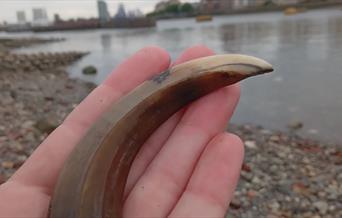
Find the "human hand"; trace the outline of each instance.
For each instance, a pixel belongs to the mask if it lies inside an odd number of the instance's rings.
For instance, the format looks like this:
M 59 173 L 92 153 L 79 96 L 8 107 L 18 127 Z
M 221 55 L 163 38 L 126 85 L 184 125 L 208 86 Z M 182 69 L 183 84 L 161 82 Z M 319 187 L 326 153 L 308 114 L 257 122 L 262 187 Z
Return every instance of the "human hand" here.
M 148 139 L 139 152 L 131 168 L 125 190 L 125 201 L 123 213 L 125 217 L 224 217 L 237 183 L 243 158 L 243 146 L 241 140 L 236 136 L 224 131 L 227 122 L 231 116 L 239 99 L 239 85 L 233 85 L 221 89 L 198 100 L 174 115 L 167 121 Z M 60 171 L 66 159 L 76 144 L 81 139 L 92 124 L 108 106 L 153 75 L 163 71 L 169 67 L 170 63 L 169 55 L 162 49 L 155 47 L 146 47 L 125 61 L 74 110 L 66 119 L 36 150 L 19 170 L 4 184 L 0 186 L 0 217 L 46 217 L 52 193 Z M 193 59 L 214 54 L 211 50 L 203 46 L 196 46 L 185 50 L 173 64 L 178 64 Z

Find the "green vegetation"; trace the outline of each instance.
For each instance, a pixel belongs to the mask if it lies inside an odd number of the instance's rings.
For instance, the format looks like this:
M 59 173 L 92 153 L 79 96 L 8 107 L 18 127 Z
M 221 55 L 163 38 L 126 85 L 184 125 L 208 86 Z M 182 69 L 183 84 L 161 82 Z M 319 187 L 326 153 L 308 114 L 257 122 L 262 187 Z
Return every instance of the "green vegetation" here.
M 84 67 L 82 71 L 83 74 L 88 75 L 93 75 L 97 73 L 97 69 L 93 66 L 91 65 Z
M 183 14 L 181 15 L 186 15 L 191 14 L 195 11 L 193 7 L 190 3 L 185 3 L 183 4 L 173 4 L 169 5 L 163 10 L 159 11 L 155 11 L 147 14 L 148 17 L 167 16 L 173 15 L 172 16 Z
M 181 5 L 180 10 L 180 12 L 186 13 L 190 13 L 194 12 L 194 10 L 193 6 L 189 3 L 183 3 L 185 4 Z
M 179 13 L 179 5 L 177 4 L 174 4 L 167 6 L 164 12 L 165 13 L 176 13 L 174 14 Z
M 276 4 L 272 1 L 274 0 L 269 0 L 265 1 L 266 2 L 262 5 L 267 6 L 275 6 Z

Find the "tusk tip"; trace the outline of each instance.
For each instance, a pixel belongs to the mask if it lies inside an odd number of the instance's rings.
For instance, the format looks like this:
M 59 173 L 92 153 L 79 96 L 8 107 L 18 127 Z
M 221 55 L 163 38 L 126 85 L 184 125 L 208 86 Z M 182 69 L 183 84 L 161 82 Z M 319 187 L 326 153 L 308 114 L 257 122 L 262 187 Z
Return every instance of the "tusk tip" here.
M 245 72 L 247 75 L 247 77 L 252 76 L 264 74 L 273 72 L 274 70 L 273 66 L 269 63 L 264 60 L 250 56 L 240 56 L 241 59 L 243 64 L 241 65 L 245 64 L 246 67 L 247 65 L 247 69 Z M 251 68 L 248 68 L 248 66 L 251 66 Z

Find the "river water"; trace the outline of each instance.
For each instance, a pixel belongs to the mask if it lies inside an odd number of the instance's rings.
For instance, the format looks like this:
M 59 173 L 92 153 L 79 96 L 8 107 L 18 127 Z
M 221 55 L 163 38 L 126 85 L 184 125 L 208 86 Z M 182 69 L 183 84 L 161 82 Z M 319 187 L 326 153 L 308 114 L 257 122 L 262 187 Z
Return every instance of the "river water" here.
M 185 48 L 195 44 L 204 44 L 219 53 L 240 53 L 252 55 L 265 59 L 274 65 L 275 72 L 267 76 L 262 76 L 242 82 L 242 95 L 240 103 L 233 118 L 233 122 L 259 124 L 270 128 L 285 129 L 288 124 L 295 121 L 300 121 L 304 123 L 304 127 L 301 133 L 330 142 L 342 143 L 342 11 L 339 7 L 335 9 L 310 11 L 292 16 L 286 16 L 281 13 L 271 13 L 214 17 L 213 22 L 201 23 L 196 23 L 193 18 L 189 19 L 159 21 L 156 28 L 123 30 L 96 30 L 44 33 L 35 34 L 29 33 L 10 35 L 16 37 L 31 35 L 42 37 L 63 37 L 65 41 L 19 49 L 18 52 L 46 52 L 75 50 L 84 51 L 90 51 L 91 53 L 68 69 L 71 76 L 98 83 L 102 81 L 115 66 L 127 57 L 146 45 L 152 44 L 161 46 L 168 50 L 174 59 Z M 100 72 L 94 76 L 82 76 L 81 69 L 87 65 L 95 65 Z

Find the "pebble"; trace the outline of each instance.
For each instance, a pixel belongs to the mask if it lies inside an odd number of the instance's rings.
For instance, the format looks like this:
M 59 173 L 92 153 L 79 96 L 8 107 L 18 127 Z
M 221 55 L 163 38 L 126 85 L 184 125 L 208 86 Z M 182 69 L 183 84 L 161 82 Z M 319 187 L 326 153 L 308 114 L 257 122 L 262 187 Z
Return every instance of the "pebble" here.
M 270 141 L 277 142 L 281 141 L 280 140 L 280 137 L 276 135 L 272 135 L 270 138 Z
M 86 75 L 93 75 L 97 73 L 97 70 L 95 66 L 89 65 L 91 66 L 87 66 L 82 69 L 82 73 Z
M 48 133 L 48 134 L 52 132 L 53 130 L 57 128 L 58 124 L 54 123 L 53 122 L 53 121 L 48 118 L 44 118 L 40 119 L 36 122 L 35 127 L 40 131 L 43 133 Z
M 270 172 L 276 173 L 278 171 L 279 167 L 276 165 L 271 165 L 269 169 L 270 169 Z
M 272 202 L 267 206 L 273 211 L 278 211 L 280 207 L 280 204 L 276 201 L 274 201 Z
M 315 135 L 319 133 L 320 132 L 316 129 L 310 129 L 307 131 L 310 135 L 311 134 Z
M 249 190 L 247 193 L 248 198 L 251 199 L 252 199 L 257 196 L 257 192 L 253 190 Z
M 298 121 L 294 121 L 288 124 L 288 128 L 290 128 L 292 130 L 298 130 L 302 128 L 304 126 L 302 122 Z
M 254 176 L 252 180 L 252 183 L 257 184 L 261 184 L 261 181 L 258 177 Z
M 310 164 L 310 159 L 306 157 L 303 157 L 302 162 L 305 164 Z
M 12 169 L 14 166 L 14 162 L 10 161 L 3 161 L 1 164 L 2 167 L 6 169 Z
M 243 171 L 247 172 L 251 172 L 251 168 L 248 164 L 244 163 L 243 162 L 242 169 Z
M 251 182 L 253 177 L 254 176 L 244 171 L 242 171 L 241 174 L 241 178 L 249 182 Z
M 245 145 L 247 148 L 256 149 L 257 149 L 257 146 L 255 141 L 245 141 Z
M 316 201 L 318 202 L 314 202 L 313 205 L 314 207 L 318 209 L 321 214 L 324 215 L 326 214 L 328 209 L 328 205 L 327 202 L 321 201 Z
M 28 120 L 26 121 L 22 124 L 22 128 L 28 129 L 29 128 L 33 127 L 35 123 L 36 122 L 32 120 Z
M 238 209 L 241 207 L 241 203 L 240 200 L 234 197 L 231 201 L 230 203 L 230 207 L 234 209 Z

